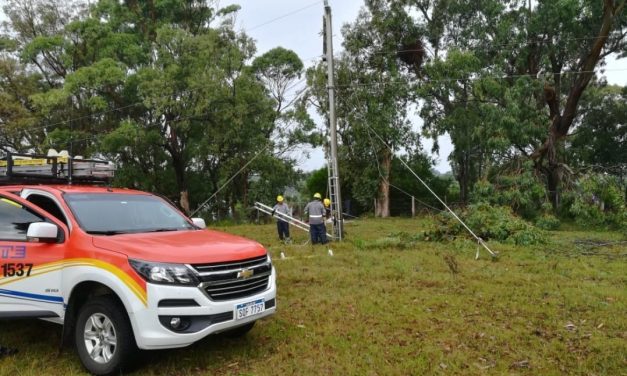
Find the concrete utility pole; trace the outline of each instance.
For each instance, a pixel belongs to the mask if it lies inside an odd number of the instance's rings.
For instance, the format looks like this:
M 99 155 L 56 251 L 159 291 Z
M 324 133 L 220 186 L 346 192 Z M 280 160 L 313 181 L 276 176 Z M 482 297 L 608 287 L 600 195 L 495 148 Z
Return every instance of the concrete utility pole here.
M 328 165 L 329 171 L 329 191 L 331 203 L 331 209 L 334 216 L 333 227 L 333 234 L 334 238 L 341 241 L 343 237 L 343 219 L 341 194 L 337 156 L 337 136 L 335 106 L 334 70 L 333 41 L 331 9 L 328 3 L 328 0 L 324 0 L 325 9 L 324 20 L 324 46 L 323 50 L 326 55 L 329 104 L 329 123 L 331 140 L 330 141 L 330 160 Z

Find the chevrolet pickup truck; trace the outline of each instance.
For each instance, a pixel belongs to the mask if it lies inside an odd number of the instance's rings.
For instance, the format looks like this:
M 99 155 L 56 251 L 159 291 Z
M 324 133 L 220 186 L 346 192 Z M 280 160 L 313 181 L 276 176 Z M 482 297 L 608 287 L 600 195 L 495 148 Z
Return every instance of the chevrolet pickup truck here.
M 82 185 L 0 185 L 0 319 L 37 318 L 62 324 L 64 341 L 73 341 L 83 366 L 90 372 L 99 375 L 118 373 L 130 364 L 136 350 L 177 348 L 187 346 L 213 333 L 226 332 L 232 335 L 243 335 L 251 329 L 257 320 L 273 314 L 276 309 L 276 274 L 269 255 L 261 244 L 247 239 L 206 229 L 203 219 L 189 219 L 162 197 L 141 191 Z

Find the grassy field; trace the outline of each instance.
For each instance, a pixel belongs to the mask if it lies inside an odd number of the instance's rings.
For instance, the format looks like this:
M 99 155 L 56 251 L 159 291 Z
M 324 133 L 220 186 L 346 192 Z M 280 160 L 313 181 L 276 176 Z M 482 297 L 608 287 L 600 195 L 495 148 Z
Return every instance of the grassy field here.
M 426 374 L 501 375 L 627 375 L 627 242 L 610 246 L 597 244 L 627 240 L 624 234 L 606 232 L 552 231 L 550 245 L 524 248 L 495 243 L 489 244 L 501 254 L 497 261 L 491 261 L 484 251 L 480 260 L 474 260 L 477 245 L 468 241 L 445 243 L 409 242 L 398 232 L 415 233 L 425 228 L 426 220 L 391 219 L 387 220 L 361 220 L 347 224 L 347 242 L 331 245 L 334 255 L 329 257 L 327 247 L 304 245 L 306 235 L 296 232 L 294 245 L 282 246 L 276 238 L 274 225 L 228 227 L 223 230 L 256 239 L 269 248 L 279 274 L 278 314 L 259 323 L 247 337 L 235 340 L 221 337 L 210 337 L 186 349 L 150 352 L 136 373 L 150 375 L 278 375 L 422 375 Z M 83 373 L 77 357 L 70 348 L 59 354 L 57 350 L 61 329 L 55 325 L 37 321 L 0 322 L 0 344 L 20 349 L 18 354 L 0 359 L 0 375 L 54 375 Z M 288 257 L 281 260 L 281 251 Z

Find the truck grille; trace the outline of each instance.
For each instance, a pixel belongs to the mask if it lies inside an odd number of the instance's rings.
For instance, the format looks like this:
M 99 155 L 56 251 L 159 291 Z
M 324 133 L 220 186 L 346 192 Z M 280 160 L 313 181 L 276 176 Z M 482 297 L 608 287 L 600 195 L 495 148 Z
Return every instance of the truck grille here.
M 200 281 L 202 282 L 200 286 L 212 300 L 217 301 L 231 300 L 246 297 L 264 291 L 268 288 L 269 281 L 272 269 L 272 265 L 266 256 L 262 256 L 235 262 L 228 262 L 208 264 L 201 264 L 191 265 L 198 274 Z

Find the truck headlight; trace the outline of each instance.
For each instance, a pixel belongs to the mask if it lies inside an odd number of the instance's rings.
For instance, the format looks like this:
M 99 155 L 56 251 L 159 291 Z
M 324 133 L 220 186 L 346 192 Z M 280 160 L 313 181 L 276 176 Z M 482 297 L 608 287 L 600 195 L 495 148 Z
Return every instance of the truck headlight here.
M 193 272 L 189 268 L 182 264 L 174 264 L 160 263 L 129 259 L 129 262 L 133 269 L 139 274 L 148 282 L 159 284 L 165 284 L 197 286 L 199 282 Z

